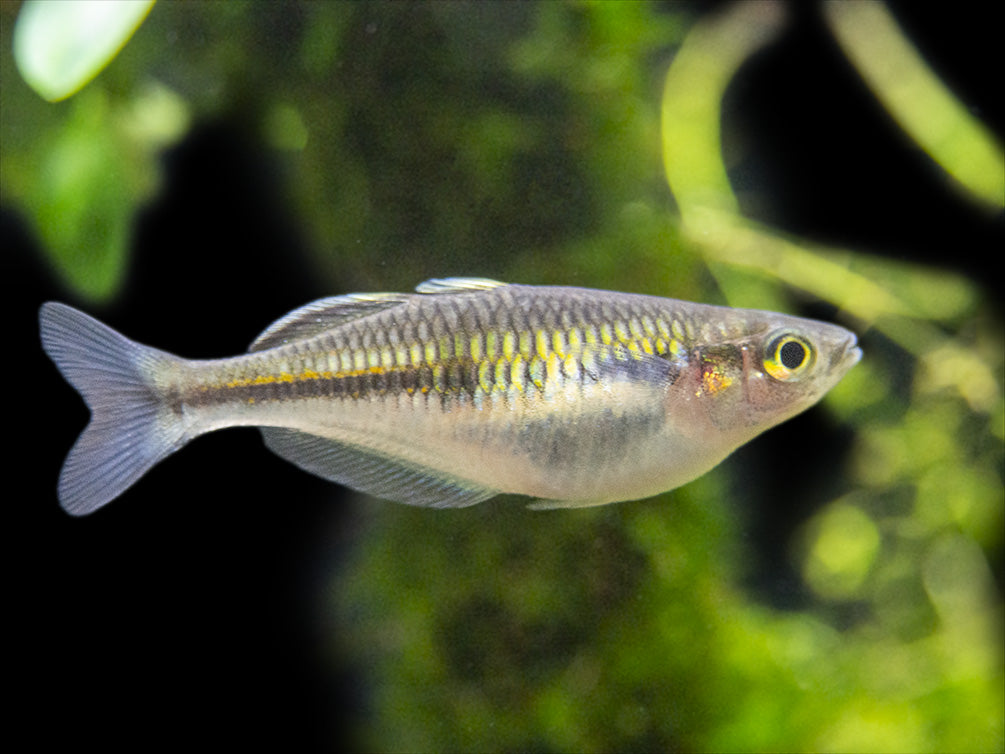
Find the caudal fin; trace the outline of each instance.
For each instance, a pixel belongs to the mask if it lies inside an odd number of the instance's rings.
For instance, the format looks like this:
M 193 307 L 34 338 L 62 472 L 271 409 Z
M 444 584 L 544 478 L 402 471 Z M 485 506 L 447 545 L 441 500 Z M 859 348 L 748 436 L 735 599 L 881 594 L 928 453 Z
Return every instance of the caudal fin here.
M 81 394 L 91 411 L 91 419 L 66 458 L 59 478 L 58 493 L 61 506 L 72 515 L 85 515 L 103 506 L 121 494 L 159 461 L 184 445 L 189 440 L 179 416 L 166 405 L 153 380 L 167 363 L 182 361 L 164 352 L 135 343 L 93 318 L 71 307 L 50 301 L 40 308 L 40 332 L 43 348 L 67 381 Z

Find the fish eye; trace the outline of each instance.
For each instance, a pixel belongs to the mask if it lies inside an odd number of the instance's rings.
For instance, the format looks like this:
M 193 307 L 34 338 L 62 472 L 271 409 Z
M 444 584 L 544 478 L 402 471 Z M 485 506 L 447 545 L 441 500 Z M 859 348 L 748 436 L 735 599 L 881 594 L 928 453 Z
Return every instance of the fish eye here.
M 812 362 L 814 353 L 811 345 L 803 338 L 792 333 L 784 333 L 769 340 L 763 361 L 764 368 L 771 377 L 782 381 L 798 379 L 806 370 Z

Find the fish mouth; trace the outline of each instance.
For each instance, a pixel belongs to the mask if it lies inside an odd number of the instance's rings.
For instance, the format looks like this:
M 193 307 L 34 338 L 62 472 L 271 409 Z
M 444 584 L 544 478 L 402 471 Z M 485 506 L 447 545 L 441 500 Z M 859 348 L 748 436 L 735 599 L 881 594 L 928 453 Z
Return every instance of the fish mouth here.
M 856 334 L 844 329 L 831 343 L 831 350 L 826 364 L 829 371 L 842 375 L 849 370 L 859 362 L 863 354 L 859 347 Z
M 858 347 L 857 338 L 853 333 L 846 342 L 840 356 L 839 362 L 844 369 L 849 369 L 859 362 L 863 354 L 861 348 Z

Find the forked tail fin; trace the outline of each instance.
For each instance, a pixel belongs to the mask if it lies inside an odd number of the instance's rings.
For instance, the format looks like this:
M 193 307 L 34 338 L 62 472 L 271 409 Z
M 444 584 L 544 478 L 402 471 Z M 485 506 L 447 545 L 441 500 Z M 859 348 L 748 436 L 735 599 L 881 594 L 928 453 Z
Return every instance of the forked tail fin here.
M 154 380 L 169 362 L 182 363 L 178 357 L 134 342 L 93 318 L 65 304 L 49 302 L 40 308 L 40 332 L 43 348 L 65 378 L 81 395 L 91 411 L 91 419 L 66 458 L 59 478 L 58 493 L 61 506 L 72 515 L 85 515 L 103 506 L 121 494 L 158 462 L 184 445 L 189 439 L 182 418 L 164 400 Z

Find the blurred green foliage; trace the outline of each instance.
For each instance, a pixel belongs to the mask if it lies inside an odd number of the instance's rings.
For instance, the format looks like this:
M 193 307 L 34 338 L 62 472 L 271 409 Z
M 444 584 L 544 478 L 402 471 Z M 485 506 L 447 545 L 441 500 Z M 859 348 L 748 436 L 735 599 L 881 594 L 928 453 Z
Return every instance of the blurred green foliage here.
M 76 93 L 98 74 L 117 54 L 152 8 L 154 0 L 128 0 L 110 3 L 99 0 L 79 0 L 69 5 L 58 0 L 31 0 L 22 7 L 14 32 L 13 54 L 22 77 L 39 95 L 50 101 L 58 101 Z
M 64 103 L 46 104 L 24 85 L 9 62 L 12 13 L 5 4 L 0 171 L 5 202 L 30 217 L 53 267 L 79 295 L 108 299 L 121 289 L 133 219 L 158 188 L 156 156 L 198 120 L 241 110 L 264 145 L 282 155 L 291 176 L 286 192 L 316 255 L 316 275 L 363 290 L 403 290 L 432 275 L 470 274 L 533 282 L 582 284 L 710 301 L 721 291 L 730 304 L 787 310 L 796 294 L 832 303 L 852 327 L 876 335 L 862 363 L 826 398 L 823 409 L 855 435 L 842 491 L 812 503 L 817 511 L 790 546 L 813 603 L 785 613 L 764 605 L 740 588 L 748 562 L 741 503 L 730 498 L 722 470 L 657 499 L 597 509 L 530 513 L 511 499 L 451 512 L 368 503 L 350 560 L 330 575 L 332 652 L 347 652 L 366 673 L 368 704 L 356 731 L 367 750 L 820 750 L 871 751 L 1000 750 L 1005 746 L 1001 596 L 987 558 L 1003 548 L 1003 326 L 965 278 L 788 238 L 740 216 L 720 152 L 721 97 L 737 68 L 777 31 L 780 6 L 744 3 L 717 18 L 696 20 L 676 8 L 649 4 L 556 2 L 535 4 L 159 4 L 120 55 L 95 81 Z

